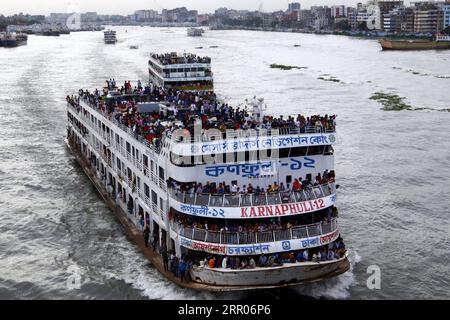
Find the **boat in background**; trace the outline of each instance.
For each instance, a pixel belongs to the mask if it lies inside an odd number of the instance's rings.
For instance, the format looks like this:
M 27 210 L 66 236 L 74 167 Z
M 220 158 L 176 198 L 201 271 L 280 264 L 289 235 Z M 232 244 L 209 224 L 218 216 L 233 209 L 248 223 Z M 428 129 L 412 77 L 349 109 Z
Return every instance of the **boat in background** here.
M 187 29 L 187 35 L 193 37 L 201 37 L 204 32 L 205 31 L 201 28 L 196 28 L 192 27 Z
M 15 47 L 27 44 L 28 36 L 27 34 L 21 33 L 0 33 L 0 47 Z
M 112 30 L 106 30 L 108 31 L 104 31 L 104 40 L 106 44 L 115 44 L 117 42 L 116 31 Z
M 394 40 L 380 39 L 379 42 L 383 50 L 435 50 L 450 49 L 450 35 L 443 35 L 437 34 L 434 41 L 428 40 Z

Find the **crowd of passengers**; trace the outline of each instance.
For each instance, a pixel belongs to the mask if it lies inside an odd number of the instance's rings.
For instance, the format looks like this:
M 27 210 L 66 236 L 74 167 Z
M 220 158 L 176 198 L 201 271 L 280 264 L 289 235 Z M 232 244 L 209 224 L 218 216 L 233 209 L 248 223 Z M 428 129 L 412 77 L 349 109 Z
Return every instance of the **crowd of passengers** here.
M 220 195 L 224 194 L 228 195 L 239 194 L 258 194 L 282 192 L 287 192 L 292 191 L 297 192 L 303 190 L 312 193 L 313 187 L 335 182 L 335 174 L 334 170 L 329 171 L 325 170 L 322 175 L 319 173 L 312 182 L 309 178 L 303 179 L 300 177 L 293 180 L 292 187 L 289 183 L 285 186 L 283 182 L 279 183 L 275 182 L 265 188 L 258 186 L 254 187 L 251 183 L 239 187 L 236 183 L 228 184 L 224 182 L 208 182 L 205 184 L 195 182 L 187 183 L 180 183 L 172 179 L 168 179 L 168 187 L 179 192 L 185 192 L 189 194 L 215 194 Z
M 310 216 L 300 216 L 293 219 L 277 219 L 273 218 L 269 221 L 262 219 L 246 220 L 245 223 L 240 222 L 233 222 L 229 220 L 226 223 L 220 219 L 212 219 L 208 220 L 204 219 L 200 220 L 190 215 L 174 212 L 170 212 L 168 218 L 181 226 L 186 227 L 205 230 L 213 232 L 238 233 L 242 233 L 246 234 L 253 233 L 259 233 L 269 231 L 290 229 L 294 227 L 321 222 L 328 223 L 338 215 L 337 207 L 329 207 Z
M 93 92 L 80 89 L 78 97 L 72 96 L 67 96 L 67 102 L 75 107 L 79 107 L 80 96 L 92 106 L 106 113 L 124 125 L 132 129 L 135 135 L 144 137 L 149 143 L 159 145 L 161 137 L 165 134 L 169 134 L 177 129 L 186 129 L 192 136 L 194 132 L 194 126 L 201 123 L 202 129 L 215 128 L 224 133 L 227 129 L 294 129 L 298 129 L 300 133 L 306 132 L 306 128 L 314 127 L 317 132 L 335 128 L 336 115 L 315 115 L 308 117 L 302 115 L 283 117 L 264 116 L 261 122 L 257 121 L 247 112 L 246 108 L 234 108 L 224 103 L 220 103 L 213 92 L 192 92 L 160 87 L 152 85 L 144 88 L 140 82 L 134 88 L 130 81 L 126 81 L 120 90 L 121 95 L 133 93 L 138 94 L 139 98 L 123 97 L 106 100 L 106 96 L 110 89 L 105 89 L 101 92 L 97 89 Z M 156 101 L 169 103 L 173 108 L 166 112 L 156 112 L 142 113 L 138 111 L 136 100 Z M 116 79 L 109 79 L 107 83 L 107 88 L 116 88 Z
M 344 242 L 340 236 L 336 241 L 324 246 L 316 248 L 279 253 L 264 255 L 265 254 L 254 256 L 225 256 L 206 254 L 204 258 L 192 257 L 194 258 L 189 258 L 194 261 L 194 265 L 199 266 L 205 266 L 211 268 L 251 269 L 258 267 L 272 267 L 281 266 L 285 263 L 308 262 L 320 262 L 339 259 L 344 256 L 346 251 Z
M 175 55 L 170 53 L 161 54 L 157 54 L 153 53 L 151 57 L 157 60 L 162 64 L 165 65 L 175 64 L 179 64 L 204 63 L 211 63 L 211 58 L 209 57 L 201 57 L 194 54 L 186 54 L 182 56 Z

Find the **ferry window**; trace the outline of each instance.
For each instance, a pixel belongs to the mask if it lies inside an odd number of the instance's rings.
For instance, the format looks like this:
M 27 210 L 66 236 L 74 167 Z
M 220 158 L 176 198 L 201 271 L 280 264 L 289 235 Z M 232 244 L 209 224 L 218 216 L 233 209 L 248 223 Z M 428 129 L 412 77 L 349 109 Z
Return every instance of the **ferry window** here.
M 243 152 L 235 152 L 234 158 L 236 162 L 240 162 L 244 160 L 245 160 L 245 153 Z
M 164 211 L 164 203 L 162 198 L 160 197 L 159 201 L 160 199 L 160 207 L 161 211 Z
M 312 181 L 312 175 L 310 174 L 306 174 L 306 179 L 310 181 Z
M 271 159 L 272 155 L 272 149 L 268 149 L 264 150 L 259 150 L 258 157 L 259 160 L 267 160 Z
M 334 154 L 334 150 L 332 146 L 331 145 L 327 145 L 326 147 L 325 145 L 324 155 L 332 155 Z
M 131 146 L 129 142 L 126 142 L 126 148 L 127 152 L 130 152 L 131 150 Z
M 195 164 L 200 165 L 200 164 L 204 164 L 203 159 L 204 158 L 200 155 L 196 155 L 198 156 L 192 156 L 191 158 L 191 162 L 186 164 L 188 165 L 186 166 L 194 166 Z
M 236 161 L 236 153 L 232 152 L 233 153 L 228 153 L 224 154 L 223 161 L 225 163 L 235 163 Z
M 305 147 L 294 147 L 296 148 L 291 148 L 290 155 L 290 157 L 294 157 L 305 156 L 307 152 L 307 148 Z
M 159 178 L 163 180 L 165 179 L 164 176 L 164 169 L 161 167 L 159 167 Z
M 144 183 L 144 192 L 147 197 L 150 197 L 150 190 L 148 185 Z
M 254 150 L 256 151 L 249 151 L 249 160 L 251 161 L 258 160 L 258 151 Z
M 151 162 L 150 168 L 152 173 L 153 173 L 154 169 L 154 164 L 152 159 Z
M 175 70 L 180 73 L 184 72 L 184 69 L 182 68 L 178 68 L 180 69 Z
M 158 198 L 156 193 L 154 193 L 156 192 L 152 190 L 152 201 L 154 205 L 157 205 L 157 198 Z
M 311 146 L 307 148 L 309 149 L 308 150 L 307 155 L 319 155 L 323 154 L 324 148 L 324 146 Z
M 249 151 L 245 151 L 245 161 L 248 162 L 250 158 L 250 152 Z
M 279 156 L 280 158 L 284 158 L 289 157 L 289 154 L 290 148 L 282 148 L 284 149 L 279 149 Z
M 293 176 L 289 175 L 287 176 L 286 177 L 286 184 L 288 184 L 292 183 L 292 177 Z
M 148 157 L 147 156 L 143 154 L 143 163 L 145 167 L 148 167 Z

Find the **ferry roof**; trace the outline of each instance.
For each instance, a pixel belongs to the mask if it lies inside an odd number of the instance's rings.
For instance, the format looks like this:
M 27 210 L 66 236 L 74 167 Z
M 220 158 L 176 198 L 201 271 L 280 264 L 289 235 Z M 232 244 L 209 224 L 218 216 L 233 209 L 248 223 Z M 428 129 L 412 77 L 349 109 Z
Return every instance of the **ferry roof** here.
M 211 64 L 211 58 L 206 56 L 202 57 L 192 53 L 186 54 L 180 54 L 174 52 L 170 53 L 161 54 L 151 53 L 150 56 L 160 64 L 163 65 L 189 64 Z

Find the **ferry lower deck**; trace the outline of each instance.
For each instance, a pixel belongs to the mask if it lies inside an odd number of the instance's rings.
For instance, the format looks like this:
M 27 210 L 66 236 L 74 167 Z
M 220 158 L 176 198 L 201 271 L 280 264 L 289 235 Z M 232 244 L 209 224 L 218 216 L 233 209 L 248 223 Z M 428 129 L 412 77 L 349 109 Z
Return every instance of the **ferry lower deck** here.
M 91 165 L 86 153 L 82 151 L 81 145 L 76 142 L 75 136 L 71 136 L 66 142 L 69 149 L 102 198 L 109 207 L 116 218 L 121 224 L 130 240 L 134 242 L 143 254 L 160 273 L 168 280 L 182 287 L 200 291 L 220 292 L 258 290 L 295 286 L 307 283 L 319 282 L 336 276 L 346 272 L 350 269 L 350 264 L 347 258 L 347 253 L 344 257 L 334 261 L 324 262 L 315 262 L 293 263 L 284 268 L 279 267 L 267 268 L 259 268 L 243 270 L 238 270 L 203 268 L 195 268 L 193 274 L 197 281 L 183 281 L 165 268 L 161 254 L 146 244 L 141 230 L 139 230 L 138 223 L 132 216 L 128 215 L 122 204 L 114 199 L 101 180 L 101 171 Z M 202 284 L 201 277 L 213 279 L 227 279 L 228 285 L 221 284 L 215 285 L 213 280 Z M 255 277 L 260 283 L 251 285 L 243 285 L 242 278 L 251 278 L 255 274 L 260 274 Z M 291 277 L 286 280 L 286 275 L 282 273 L 282 270 L 287 270 Z M 272 283 L 262 280 L 273 279 Z

